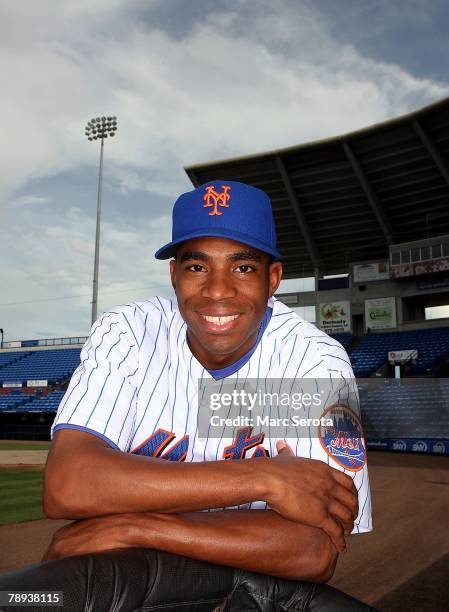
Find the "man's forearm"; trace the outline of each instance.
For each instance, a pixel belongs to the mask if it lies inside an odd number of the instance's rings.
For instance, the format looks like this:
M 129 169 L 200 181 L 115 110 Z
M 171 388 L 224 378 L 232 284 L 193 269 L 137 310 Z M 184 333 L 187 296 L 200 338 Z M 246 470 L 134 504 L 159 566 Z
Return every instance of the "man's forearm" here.
M 321 529 L 307 526 L 284 519 L 276 513 L 268 510 L 227 510 L 214 512 L 199 512 L 176 515 L 144 513 L 133 517 L 131 541 L 137 546 L 150 547 L 201 560 L 296 580 L 326 581 L 330 579 L 334 570 L 338 554 L 330 539 Z
M 51 455 L 59 448 L 52 449 L 46 466 L 44 496 L 44 509 L 49 518 L 63 518 L 76 519 L 122 513 L 146 511 L 179 513 L 217 507 L 233 506 L 264 498 L 262 480 L 254 463 L 267 461 L 263 458 L 246 461 L 179 463 L 156 458 L 133 455 L 114 450 L 107 446 L 99 446 L 96 440 L 91 444 L 84 446 L 79 454 L 75 443 L 70 454 L 70 470 L 65 462 Z
M 56 532 L 43 560 L 47 561 L 64 557 L 130 547 L 151 548 L 209 562 L 290 579 L 324 582 L 331 578 L 338 557 L 336 549 L 327 535 L 323 530 L 291 521 L 270 510 L 226 510 L 213 512 L 200 512 L 179 514 L 131 513 L 86 519 L 69 524 Z

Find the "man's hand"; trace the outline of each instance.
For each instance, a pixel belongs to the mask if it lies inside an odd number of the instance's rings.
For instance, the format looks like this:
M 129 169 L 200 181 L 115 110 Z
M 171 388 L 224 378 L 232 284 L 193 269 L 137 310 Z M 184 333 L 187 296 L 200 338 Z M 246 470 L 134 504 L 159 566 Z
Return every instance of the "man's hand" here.
M 267 500 L 271 508 L 286 518 L 304 524 L 323 529 L 331 539 L 340 553 L 346 548 L 344 532 L 348 533 L 352 532 L 354 521 L 358 514 L 358 497 L 352 478 L 318 460 L 296 457 L 290 447 L 284 442 L 279 441 L 277 445 L 278 455 L 270 460 L 270 471 L 269 476 L 274 477 Z
M 133 539 L 134 530 L 131 519 L 127 514 L 113 515 L 76 521 L 63 527 L 55 532 L 51 543 L 41 561 L 47 561 L 65 557 L 121 548 L 133 547 L 138 546 Z

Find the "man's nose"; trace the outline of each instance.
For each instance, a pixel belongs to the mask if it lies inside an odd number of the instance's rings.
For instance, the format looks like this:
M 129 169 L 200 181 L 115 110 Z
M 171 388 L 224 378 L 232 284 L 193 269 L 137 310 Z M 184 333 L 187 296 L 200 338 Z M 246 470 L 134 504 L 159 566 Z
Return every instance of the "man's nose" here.
M 232 278 L 224 271 L 209 271 L 202 290 L 202 295 L 211 299 L 220 300 L 232 298 L 236 296 L 236 289 Z

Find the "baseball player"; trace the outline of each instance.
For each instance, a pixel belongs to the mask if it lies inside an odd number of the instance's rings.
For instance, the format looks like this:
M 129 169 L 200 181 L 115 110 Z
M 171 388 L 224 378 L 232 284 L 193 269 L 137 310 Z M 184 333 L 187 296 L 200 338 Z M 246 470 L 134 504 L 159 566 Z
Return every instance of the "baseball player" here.
M 262 190 L 234 181 L 213 181 L 180 196 L 173 208 L 172 241 L 156 252 L 157 259 L 170 259 L 170 276 L 177 300 L 157 298 L 112 309 L 95 323 L 55 419 L 45 475 L 44 510 L 50 518 L 76 519 L 55 535 L 41 565 L 3 576 L 0 587 L 22 584 L 32 588 L 57 587 L 74 597 L 73 609 L 118 610 L 152 609 L 181 610 L 297 610 L 369 610 L 367 606 L 327 586 L 348 534 L 371 531 L 371 506 L 365 444 L 359 418 L 355 381 L 348 356 L 342 346 L 273 297 L 283 275 L 270 200 Z M 230 414 L 233 408 L 240 419 L 244 408 L 237 402 L 249 380 L 271 388 L 295 381 L 328 383 L 319 408 L 321 420 L 309 418 L 301 429 L 287 426 L 278 405 L 265 404 L 257 426 L 249 420 L 229 431 L 225 418 L 212 427 L 211 414 L 202 405 L 210 389 L 239 388 L 219 414 Z

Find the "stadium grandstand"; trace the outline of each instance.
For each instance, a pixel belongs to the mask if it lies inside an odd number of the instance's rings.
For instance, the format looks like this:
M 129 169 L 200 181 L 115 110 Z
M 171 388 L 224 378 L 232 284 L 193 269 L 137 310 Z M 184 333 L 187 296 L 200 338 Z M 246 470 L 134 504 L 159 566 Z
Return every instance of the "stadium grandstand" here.
M 335 336 L 348 351 L 359 386 L 361 408 L 368 448 L 377 448 L 449 454 L 449 147 L 449 97 L 415 112 L 347 134 L 277 150 L 186 167 L 186 171 L 194 186 L 216 179 L 247 182 L 266 191 L 272 200 L 285 279 L 313 278 L 313 288 L 308 291 L 283 293 L 276 296 L 331 335 Z
M 45 440 L 49 439 L 49 433 L 55 414 L 72 374 L 80 362 L 80 350 L 87 338 L 72 338 L 7 342 L 0 351 L 0 439 L 22 439 Z
M 449 98 L 405 116 L 344 135 L 274 151 L 187 167 L 186 172 L 195 186 L 211 180 L 238 180 L 264 189 L 272 198 L 285 279 L 313 278 L 313 290 L 278 294 L 278 298 L 339 340 L 348 351 L 359 386 L 362 415 L 369 448 L 449 454 Z M 78 365 L 84 338 L 6 342 L 0 351 L 0 438 L 48 439 L 50 426 L 71 376 Z M 435 306 L 443 311 L 443 318 L 430 318 Z

